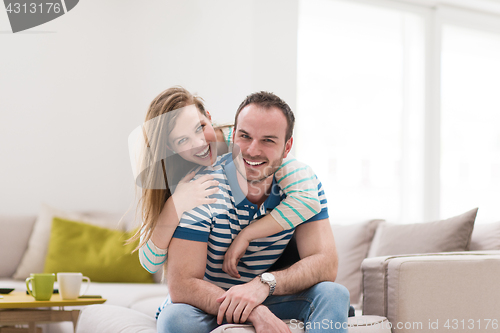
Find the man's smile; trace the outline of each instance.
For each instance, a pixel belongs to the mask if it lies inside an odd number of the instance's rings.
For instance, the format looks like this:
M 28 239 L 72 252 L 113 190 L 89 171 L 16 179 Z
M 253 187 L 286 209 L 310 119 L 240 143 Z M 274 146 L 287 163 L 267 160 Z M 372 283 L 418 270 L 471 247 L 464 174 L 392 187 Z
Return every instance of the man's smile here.
M 243 159 L 245 163 L 246 164 L 253 167 L 258 166 L 260 166 L 267 162 L 265 161 L 252 161 L 248 159 L 244 158 Z

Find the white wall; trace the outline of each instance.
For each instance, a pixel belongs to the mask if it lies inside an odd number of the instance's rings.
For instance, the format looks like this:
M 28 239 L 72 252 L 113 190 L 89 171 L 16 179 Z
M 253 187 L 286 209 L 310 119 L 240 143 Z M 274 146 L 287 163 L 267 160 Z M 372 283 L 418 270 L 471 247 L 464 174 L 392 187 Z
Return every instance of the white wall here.
M 269 90 L 278 94 L 295 109 L 296 77 L 296 42 L 298 1 L 278 0 L 233 1 L 227 0 L 205 1 L 118 1 L 81 0 L 75 8 L 60 18 L 24 32 L 11 34 L 6 11 L 0 10 L 0 214 L 37 214 L 41 201 L 66 210 L 105 210 L 118 213 L 125 212 L 134 201 L 134 188 L 127 146 L 127 135 L 142 122 L 149 102 L 161 91 L 177 83 L 203 97 L 213 116 L 220 121 L 231 121 L 237 107 L 246 95 L 256 90 Z

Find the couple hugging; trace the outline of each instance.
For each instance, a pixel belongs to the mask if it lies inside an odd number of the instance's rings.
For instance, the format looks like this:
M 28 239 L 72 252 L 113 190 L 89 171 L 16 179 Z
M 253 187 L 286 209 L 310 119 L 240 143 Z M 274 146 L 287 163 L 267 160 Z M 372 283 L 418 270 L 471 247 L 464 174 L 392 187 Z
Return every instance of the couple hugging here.
M 310 168 L 289 156 L 293 141 L 292 136 L 295 118 L 289 106 L 276 95 L 266 92 L 253 93 L 243 101 L 236 112 L 234 126 L 214 127 L 201 99 L 180 87 L 173 87 L 163 92 L 152 101 L 147 114 L 144 132 L 146 149 L 141 162 L 145 165 L 141 180 L 142 194 L 141 200 L 142 226 L 136 237 L 140 237 L 139 254 L 143 267 L 152 273 L 164 267 L 170 295 L 159 309 L 157 320 L 158 332 L 209 332 L 224 323 L 251 323 L 257 332 L 291 332 L 282 319 L 302 320 L 307 332 L 348 332 L 346 327 L 349 305 L 349 294 L 346 288 L 334 282 L 337 274 L 337 257 L 334 239 L 329 223 L 326 199 L 320 182 Z M 298 257 L 285 267 L 276 268 L 277 261 L 287 260 L 288 253 L 283 254 L 293 235 Z

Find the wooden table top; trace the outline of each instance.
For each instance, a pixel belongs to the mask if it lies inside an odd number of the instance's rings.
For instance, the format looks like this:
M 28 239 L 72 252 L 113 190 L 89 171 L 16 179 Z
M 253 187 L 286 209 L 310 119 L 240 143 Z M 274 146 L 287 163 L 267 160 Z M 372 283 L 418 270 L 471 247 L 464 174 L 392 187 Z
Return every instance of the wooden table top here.
M 24 292 L 11 292 L 10 294 L 2 295 L 4 297 L 0 299 L 0 309 L 30 308 L 46 307 L 69 306 L 77 306 L 84 305 L 101 304 L 107 301 L 106 299 L 100 298 L 80 298 L 73 300 L 62 300 L 60 294 L 54 294 L 49 301 L 36 301 L 33 296 L 28 295 Z

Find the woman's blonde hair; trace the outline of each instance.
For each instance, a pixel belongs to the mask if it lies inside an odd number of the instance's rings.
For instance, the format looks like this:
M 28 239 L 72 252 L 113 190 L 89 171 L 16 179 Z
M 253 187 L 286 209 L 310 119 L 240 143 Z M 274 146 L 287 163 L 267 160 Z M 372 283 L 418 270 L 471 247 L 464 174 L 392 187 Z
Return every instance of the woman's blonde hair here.
M 157 224 L 159 216 L 166 202 L 172 194 L 180 179 L 189 171 L 198 165 L 184 160 L 183 158 L 176 154 L 166 157 L 165 152 L 158 150 L 166 148 L 167 142 L 157 142 L 168 140 L 169 135 L 175 126 L 177 118 L 180 112 L 171 112 L 194 104 L 201 114 L 208 117 L 202 98 L 192 94 L 181 86 L 174 86 L 162 92 L 151 102 L 146 115 L 145 124 L 149 123 L 147 134 L 144 132 L 147 147 L 155 147 L 147 154 L 143 154 L 140 163 L 146 166 L 161 163 L 160 167 L 145 168 L 147 175 L 142 175 L 141 197 L 137 207 L 141 214 L 142 226 L 129 241 L 134 241 L 142 236 L 142 240 L 134 252 L 148 242 Z M 151 181 L 162 182 L 162 186 L 147 186 Z M 150 122 L 154 119 L 162 116 L 162 121 Z

